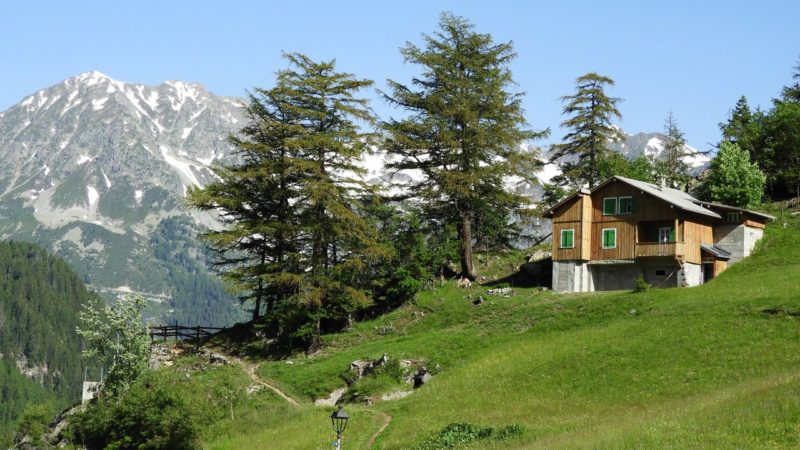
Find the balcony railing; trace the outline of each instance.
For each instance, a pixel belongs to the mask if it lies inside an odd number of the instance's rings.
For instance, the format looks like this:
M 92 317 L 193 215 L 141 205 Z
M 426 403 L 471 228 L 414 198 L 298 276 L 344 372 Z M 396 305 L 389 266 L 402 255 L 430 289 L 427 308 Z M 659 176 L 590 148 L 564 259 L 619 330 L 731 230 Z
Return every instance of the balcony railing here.
M 637 257 L 679 256 L 685 256 L 685 244 L 682 242 L 640 242 L 635 244 L 635 256 Z

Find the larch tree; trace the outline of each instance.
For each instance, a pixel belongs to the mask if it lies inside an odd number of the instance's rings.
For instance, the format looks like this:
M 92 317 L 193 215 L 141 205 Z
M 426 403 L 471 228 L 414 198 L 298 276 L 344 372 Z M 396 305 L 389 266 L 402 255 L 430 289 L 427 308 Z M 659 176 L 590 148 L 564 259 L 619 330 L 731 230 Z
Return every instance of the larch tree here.
M 307 132 L 297 121 L 291 101 L 291 92 L 282 78 L 286 76 L 279 71 L 277 86 L 271 90 L 255 89 L 244 109 L 248 122 L 238 135 L 230 136 L 229 141 L 234 145 L 238 163 L 215 167 L 219 179 L 201 188 L 191 188 L 187 195 L 187 202 L 197 209 L 216 212 L 223 226 L 205 232 L 200 236 L 218 254 L 215 263 L 230 286 L 241 294 L 242 301 L 253 301 L 252 319 L 257 321 L 265 304 L 267 314 L 274 312 L 276 304 L 296 292 L 299 284 L 299 219 L 298 202 L 301 197 L 300 184 L 306 176 L 303 155 L 295 141 Z
M 561 113 L 569 117 L 560 124 L 569 131 L 563 138 L 561 144 L 552 145 L 550 162 L 560 162 L 562 173 L 557 182 L 577 186 L 587 185 L 593 187 L 602 180 L 601 168 L 612 151 L 609 147 L 609 142 L 623 138 L 618 129 L 612 124 L 612 120 L 622 118 L 617 105 L 623 99 L 608 96 L 605 91 L 606 87 L 614 86 L 614 82 L 611 78 L 591 72 L 576 78 L 576 94 L 560 97 L 565 104 Z
M 323 320 L 346 321 L 356 309 L 370 302 L 363 279 L 369 262 L 384 256 L 386 250 L 378 244 L 375 228 L 363 217 L 360 199 L 369 193 L 369 188 L 358 176 L 364 171 L 356 164 L 369 146 L 369 135 L 360 132 L 357 122 L 374 123 L 374 117 L 365 100 L 355 94 L 373 83 L 347 73 L 337 72 L 334 61 L 316 62 L 301 54 L 286 54 L 290 67 L 277 73 L 276 87 L 268 90 L 256 89 L 246 108 L 250 123 L 231 139 L 238 152 L 240 163 L 218 168 L 219 181 L 189 192 L 189 203 L 200 209 L 218 211 L 224 225 L 221 229 L 208 231 L 203 236 L 221 255 L 219 263 L 225 267 L 224 276 L 231 281 L 255 303 L 253 318 L 257 318 L 263 302 L 269 314 L 282 303 L 293 309 L 292 321 L 312 351 L 318 349 Z
M 360 131 L 357 123 L 372 124 L 375 120 L 366 99 L 357 97 L 357 92 L 372 85 L 372 81 L 360 79 L 351 74 L 336 71 L 335 61 L 316 62 L 303 55 L 291 53 L 288 57 L 292 67 L 279 73 L 279 84 L 285 91 L 286 106 L 293 117 L 291 122 L 303 130 L 291 143 L 300 154 L 297 163 L 303 174 L 297 184 L 298 200 L 295 206 L 300 228 L 300 257 L 303 270 L 301 282 L 291 300 L 306 311 L 309 324 L 307 337 L 309 353 L 319 349 L 322 320 L 350 320 L 353 312 L 372 301 L 364 288 L 364 277 L 370 262 L 386 256 L 386 249 L 378 243 L 376 230 L 364 217 L 361 199 L 370 193 L 370 187 L 358 177 L 365 171 L 356 163 L 369 150 L 370 136 Z
M 410 85 L 388 80 L 389 92 L 384 94 L 388 102 L 406 111 L 409 115 L 401 120 L 392 119 L 381 124 L 387 135 L 387 149 L 399 158 L 388 167 L 399 170 L 412 170 L 421 173 L 421 178 L 403 185 L 410 196 L 422 201 L 427 213 L 438 217 L 443 226 L 456 226 L 461 243 L 460 256 L 461 276 L 473 279 L 477 276 L 473 263 L 474 228 L 479 218 L 502 217 L 505 222 L 510 215 L 525 215 L 527 199 L 504 187 L 504 181 L 513 176 L 532 181 L 530 177 L 540 165 L 535 153 L 522 150 L 520 144 L 527 140 L 547 135 L 529 130 L 521 108 L 522 93 L 508 92 L 514 83 L 508 66 L 515 56 L 512 43 L 495 43 L 491 35 L 478 33 L 472 23 L 451 13 L 442 13 L 439 23 L 440 29 L 431 35 L 423 35 L 424 49 L 409 42 L 400 51 L 406 61 L 421 67 L 421 76 L 412 78 Z

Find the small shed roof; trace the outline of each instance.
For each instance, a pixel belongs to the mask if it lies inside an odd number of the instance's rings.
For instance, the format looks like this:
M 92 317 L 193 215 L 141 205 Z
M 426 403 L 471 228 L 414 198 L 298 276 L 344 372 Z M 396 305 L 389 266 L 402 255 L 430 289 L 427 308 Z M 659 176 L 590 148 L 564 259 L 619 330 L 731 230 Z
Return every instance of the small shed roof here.
M 732 256 L 731 253 L 715 245 L 711 244 L 701 244 L 701 249 L 707 252 L 716 258 L 727 261 Z
M 707 206 L 708 207 L 715 207 L 721 209 L 735 211 L 740 211 L 761 218 L 765 220 L 773 220 L 777 219 L 774 216 L 767 214 L 747 209 L 713 202 L 706 202 L 698 200 L 698 204 Z

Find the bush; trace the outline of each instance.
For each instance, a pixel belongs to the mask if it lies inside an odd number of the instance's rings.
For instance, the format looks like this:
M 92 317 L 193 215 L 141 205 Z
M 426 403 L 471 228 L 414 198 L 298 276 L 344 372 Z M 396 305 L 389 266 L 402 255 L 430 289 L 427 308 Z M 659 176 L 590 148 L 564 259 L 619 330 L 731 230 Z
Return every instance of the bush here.
M 633 291 L 636 292 L 647 292 L 651 287 L 651 285 L 646 282 L 643 277 L 644 276 L 640 274 L 638 278 L 636 279 Z
M 43 439 L 45 433 L 48 425 L 53 419 L 53 409 L 51 405 L 45 404 L 31 404 L 26 407 L 19 420 L 15 434 L 14 441 L 20 449 L 30 449 L 49 448 Z
M 460 448 L 475 441 L 492 439 L 498 441 L 520 436 L 524 432 L 524 428 L 520 425 L 511 425 L 500 429 L 496 431 L 493 427 L 487 426 L 480 426 L 464 422 L 460 423 L 452 423 L 446 426 L 420 446 L 418 450 L 435 450 L 455 448 Z
M 71 443 L 85 446 L 88 450 L 100 449 L 123 450 L 193 450 L 199 448 L 199 431 L 191 417 L 187 407 L 177 394 L 163 387 L 144 381 L 135 384 L 117 400 L 102 398 L 90 405 L 87 409 L 72 416 L 66 434 L 67 438 Z

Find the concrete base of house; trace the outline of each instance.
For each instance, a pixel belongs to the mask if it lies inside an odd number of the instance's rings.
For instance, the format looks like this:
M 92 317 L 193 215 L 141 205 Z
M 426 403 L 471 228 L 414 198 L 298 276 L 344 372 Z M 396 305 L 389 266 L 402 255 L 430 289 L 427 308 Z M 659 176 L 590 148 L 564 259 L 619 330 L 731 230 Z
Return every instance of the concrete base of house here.
M 714 245 L 730 253 L 731 257 L 728 261 L 728 266 L 733 264 L 750 255 L 758 240 L 762 239 L 764 230 L 758 228 L 750 227 L 743 225 L 725 225 L 714 228 Z
M 684 263 L 683 268 L 672 258 L 648 258 L 637 260 L 610 261 L 553 261 L 553 290 L 560 292 L 585 292 L 615 290 L 628 290 L 633 289 L 637 279 L 642 276 L 644 280 L 654 288 L 664 288 L 682 286 L 695 286 L 703 283 L 703 273 L 701 264 Z

